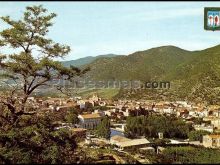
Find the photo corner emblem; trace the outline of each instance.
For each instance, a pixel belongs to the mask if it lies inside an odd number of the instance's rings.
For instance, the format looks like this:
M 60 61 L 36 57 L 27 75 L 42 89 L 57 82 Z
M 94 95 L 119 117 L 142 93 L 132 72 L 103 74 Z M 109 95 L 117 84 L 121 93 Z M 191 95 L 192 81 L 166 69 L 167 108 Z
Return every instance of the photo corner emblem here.
M 208 7 L 204 8 L 204 28 L 205 30 L 209 30 L 213 31 L 220 30 L 220 6 L 219 8 L 215 7 Z

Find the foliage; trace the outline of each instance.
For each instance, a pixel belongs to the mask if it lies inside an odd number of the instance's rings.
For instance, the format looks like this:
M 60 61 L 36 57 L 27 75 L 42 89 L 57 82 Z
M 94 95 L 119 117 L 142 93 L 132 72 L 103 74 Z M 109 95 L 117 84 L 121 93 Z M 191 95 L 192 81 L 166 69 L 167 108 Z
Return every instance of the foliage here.
M 155 139 L 154 142 L 156 146 L 163 146 L 170 142 L 170 140 L 168 139 Z
M 143 135 L 147 137 L 154 137 L 154 138 L 158 137 L 158 133 L 160 132 L 164 134 L 164 137 L 169 138 L 187 138 L 188 133 L 192 130 L 192 126 L 190 124 L 186 124 L 185 122 L 180 119 L 173 117 L 166 116 L 160 115 L 150 115 L 148 116 L 147 116 L 128 117 L 126 121 L 125 134 L 127 137 L 134 138 L 138 136 L 143 136 Z
M 110 138 L 111 131 L 110 128 L 110 121 L 108 117 L 109 116 L 104 116 L 101 121 L 101 123 L 97 126 L 96 133 L 99 137 L 102 137 L 108 139 Z
M 212 164 L 216 164 L 220 163 L 220 150 L 218 149 L 203 148 L 197 147 L 169 147 L 165 149 L 162 154 L 165 160 L 162 160 L 169 163 L 173 163 L 192 164 L 199 164 L 204 163 L 204 164 L 208 163 Z
M 76 158 L 71 155 L 75 150 L 76 146 L 75 139 L 67 129 L 54 130 L 49 116 L 37 117 L 36 116 L 29 119 L 29 123 L 24 126 L 17 128 L 13 128 L 6 132 L 2 132 L 0 135 L 0 142 L 1 146 L 0 151 L 0 162 L 16 164 L 19 163 L 55 163 L 74 162 Z
M 1 107 L 6 107 L 8 110 L 10 115 L 7 117 L 3 115 L 2 118 L 12 124 L 16 124 L 17 120 L 19 120 L 19 116 L 28 114 L 27 101 L 28 97 L 38 88 L 50 85 L 50 82 L 55 79 L 70 80 L 75 76 L 79 76 L 85 73 L 88 69 L 82 70 L 72 66 L 69 68 L 64 67 L 62 63 L 54 60 L 56 58 L 64 58 L 70 51 L 70 47 L 68 46 L 57 43 L 47 37 L 50 28 L 53 24 L 52 19 L 57 16 L 54 12 L 48 14 L 47 10 L 41 6 L 26 7 L 26 10 L 20 20 L 14 20 L 7 16 L 0 18 L 10 27 L 0 32 L 0 43 L 2 48 L 12 48 L 13 54 L 0 54 L 0 69 L 4 70 L 3 76 L 8 79 L 7 83 L 8 87 L 8 91 L 5 95 L 0 97 L 0 103 Z M 60 90 L 63 88 L 56 88 Z M 15 85 L 12 85 L 12 81 Z
M 52 123 L 52 115 L 45 116 L 41 116 L 36 112 L 40 109 L 33 108 L 32 104 L 28 100 L 28 98 L 36 89 L 50 86 L 52 80 L 72 80 L 74 77 L 83 75 L 88 69 L 82 70 L 72 66 L 68 68 L 64 67 L 61 62 L 55 61 L 56 58 L 64 58 L 70 51 L 70 47 L 55 42 L 47 36 L 49 29 L 53 24 L 52 20 L 56 17 L 56 13 L 48 13 L 47 10 L 41 5 L 39 6 L 28 6 L 21 19 L 17 20 L 13 20 L 9 16 L 1 17 L 2 21 L 6 23 L 9 27 L 0 32 L 0 43 L 1 49 L 8 48 L 6 49 L 12 48 L 12 54 L 0 54 L 0 68 L 3 73 L 1 77 L 7 80 L 7 91 L 0 95 L 0 163 L 8 163 L 12 164 L 23 163 L 67 163 L 76 162 L 73 154 L 76 147 L 75 138 L 66 129 L 54 130 Z
M 193 118 L 193 120 L 194 124 L 199 125 L 200 125 L 205 122 L 205 120 L 204 122 L 202 117 L 195 117 L 197 118 Z
M 78 114 L 78 112 L 74 109 L 70 108 L 72 109 L 69 109 L 65 117 L 65 119 L 68 123 L 77 124 L 79 123 Z
M 189 133 L 188 137 L 189 135 L 189 140 L 192 141 L 198 141 L 202 142 L 203 136 L 209 134 L 210 134 L 210 132 L 203 130 L 197 130 L 199 131 L 196 130 L 194 131 L 189 132 Z
M 171 85 L 171 89 L 164 89 L 160 90 L 150 89 L 136 90 L 124 89 L 120 91 L 116 98 L 141 98 L 145 97 L 147 99 L 163 99 L 168 100 L 187 99 L 193 101 L 200 102 L 202 101 L 208 104 L 215 104 L 220 103 L 220 99 L 219 97 L 220 91 L 219 87 L 220 73 L 219 67 L 220 61 L 219 57 L 220 47 L 218 44 L 217 46 L 207 49 L 199 51 L 188 51 L 172 46 L 164 46 L 151 49 L 144 51 L 139 51 L 127 56 L 118 56 L 110 58 L 99 59 L 89 64 L 91 71 L 87 73 L 96 80 L 119 80 L 123 81 L 128 80 L 139 80 L 144 83 L 148 81 L 155 81 L 159 82 L 164 81 L 170 81 Z

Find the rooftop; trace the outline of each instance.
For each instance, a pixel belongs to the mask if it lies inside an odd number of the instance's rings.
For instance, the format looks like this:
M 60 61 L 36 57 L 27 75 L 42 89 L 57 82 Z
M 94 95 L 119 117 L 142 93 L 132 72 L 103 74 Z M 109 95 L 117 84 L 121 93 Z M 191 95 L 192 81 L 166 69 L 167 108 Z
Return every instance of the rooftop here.
M 149 144 L 150 143 L 147 139 L 143 138 L 144 139 L 135 139 L 123 142 L 120 143 L 120 146 L 123 147 L 136 146 L 136 145 Z
M 114 140 L 118 142 L 123 142 L 131 140 L 127 138 L 122 136 L 116 135 L 112 137 L 111 136 L 111 140 Z
M 215 139 L 220 138 L 220 135 L 216 135 L 212 134 L 214 135 L 207 135 L 210 137 Z
M 85 114 L 79 116 L 83 117 L 81 118 L 88 119 L 101 118 L 100 114 L 95 113 L 93 114 Z

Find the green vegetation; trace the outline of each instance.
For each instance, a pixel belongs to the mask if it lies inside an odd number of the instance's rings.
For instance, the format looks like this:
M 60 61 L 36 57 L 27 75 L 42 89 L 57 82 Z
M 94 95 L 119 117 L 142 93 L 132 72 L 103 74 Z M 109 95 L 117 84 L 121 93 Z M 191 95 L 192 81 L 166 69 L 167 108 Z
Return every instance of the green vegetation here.
M 36 109 L 28 103 L 28 97 L 32 95 L 39 87 L 47 86 L 52 79 L 66 79 L 70 80 L 76 76 L 80 76 L 86 72 L 74 67 L 66 68 L 60 62 L 54 61 L 54 58 L 60 57 L 64 57 L 71 51 L 69 46 L 59 44 L 48 38 L 49 27 L 53 25 L 52 19 L 57 15 L 54 13 L 48 13 L 47 10 L 41 6 L 26 7 L 26 10 L 20 20 L 12 20 L 9 16 L 1 17 L 2 21 L 6 23 L 8 28 L 0 32 L 0 46 L 11 47 L 15 51 L 4 55 L 0 54 L 0 69 L 6 72 L 0 76 L 14 82 L 15 86 L 12 88 L 7 88 L 7 90 L 4 94 L 0 96 L 0 164 L 34 163 L 38 164 L 65 163 L 76 162 L 76 158 L 73 154 L 76 148 L 75 137 L 71 133 L 64 129 L 56 130 L 53 124 L 52 115 L 38 115 L 39 109 Z M 40 55 L 37 57 L 33 55 L 37 52 Z M 71 120 L 68 116 L 66 120 Z M 33 49 L 37 50 L 33 53 Z
M 97 127 L 96 134 L 100 137 L 102 137 L 108 139 L 110 138 L 111 131 L 110 128 L 110 121 L 108 117 L 106 116 L 102 118 L 101 122 Z
M 220 45 L 208 49 L 199 51 L 188 51 L 172 46 L 164 46 L 134 53 L 127 56 L 115 56 L 117 57 L 99 59 L 87 65 L 91 67 L 91 71 L 87 73 L 95 80 L 139 80 L 143 82 L 150 81 L 171 81 L 171 89 L 161 89 L 163 90 L 156 89 L 130 90 L 122 89 L 116 98 L 139 98 L 167 100 L 187 99 L 198 102 L 203 101 L 208 104 L 215 104 L 220 103 L 220 87 L 220 61 L 219 57 L 220 53 Z
M 35 6 L 31 7 L 27 7 L 21 20 L 16 21 L 7 16 L 0 18 L 10 27 L 0 32 L 0 46 L 5 46 L 13 48 L 14 52 L 13 54 L 0 54 L 0 67 L 5 72 L 0 75 L 15 83 L 15 87 L 9 87 L 5 95 L 0 97 L 0 102 L 2 111 L 8 111 L 9 113 L 7 117 L 2 114 L 2 118 L 13 125 L 18 121 L 20 116 L 30 114 L 26 109 L 28 97 L 35 92 L 37 88 L 49 85 L 51 80 L 56 79 L 65 79 L 70 80 L 75 77 L 84 74 L 87 70 L 81 70 L 75 67 L 65 68 L 60 62 L 54 61 L 54 58 L 65 57 L 70 51 L 70 47 L 56 43 L 52 39 L 48 39 L 47 35 L 49 31 L 49 27 L 53 25 L 52 21 L 56 14 L 54 13 L 49 13 L 41 6 Z M 34 56 L 33 49 L 37 49 L 37 53 L 41 54 L 37 57 Z
M 90 97 L 94 94 L 96 94 L 100 97 L 104 99 L 111 99 L 117 95 L 119 91 L 119 89 L 115 88 L 117 89 L 109 89 L 105 88 L 107 89 L 90 89 L 79 91 L 78 94 L 84 98 L 86 98 Z
M 159 139 L 157 138 L 152 141 L 155 143 L 155 146 L 163 146 L 170 142 L 170 140 L 168 139 Z
M 65 119 L 68 123 L 77 124 L 79 123 L 78 114 L 78 113 L 75 109 L 71 108 L 72 109 L 68 110 L 67 115 L 66 113 Z
M 218 149 L 212 149 L 201 147 L 197 147 L 186 146 L 182 147 L 166 147 L 165 150 L 161 151 L 163 152 L 158 154 L 151 152 L 145 152 L 143 153 L 147 159 L 149 159 L 152 164 L 162 164 L 160 163 L 167 164 L 219 164 L 220 162 L 220 150 Z
M 34 116 L 22 116 L 22 119 L 19 120 L 18 127 L 15 127 L 7 131 L 1 132 L 0 137 L 0 165 L 5 163 L 10 164 L 31 163 L 29 164 L 36 163 L 41 163 L 45 164 L 50 163 L 64 163 L 75 162 L 75 157 L 73 156 L 76 146 L 75 137 L 72 136 L 69 131 L 65 129 L 55 130 L 54 129 L 52 122 L 49 115 L 42 117 L 38 117 Z
M 202 142 L 203 136 L 206 135 L 210 134 L 210 132 L 202 130 L 198 130 L 200 131 L 191 131 L 188 136 L 189 136 L 189 140 L 192 141 L 198 141 Z
M 173 72 L 174 67 L 180 64 L 184 61 L 190 56 L 187 51 L 180 49 L 176 47 L 164 47 L 154 48 L 149 50 L 137 52 L 127 56 L 118 56 L 110 58 L 105 58 L 99 59 L 95 61 L 88 65 L 92 68 L 90 74 L 94 79 L 103 80 L 144 80 L 142 81 L 150 80 L 155 77 L 159 77 L 163 80 L 166 74 L 167 74 L 171 71 Z
M 84 147 L 82 148 L 78 148 L 76 152 L 84 157 L 83 158 L 81 162 L 81 163 L 86 164 L 96 164 L 101 163 L 106 164 L 104 163 L 122 164 L 134 164 L 138 162 L 132 157 L 128 154 L 120 152 L 113 150 L 109 147 L 105 148 L 94 148 L 96 149 Z M 108 157 L 107 159 L 106 161 L 106 157 Z
M 214 149 L 203 148 L 189 147 L 168 147 L 163 151 L 162 156 L 164 159 L 165 160 L 161 160 L 165 163 L 173 163 L 192 164 L 204 164 L 208 163 L 213 164 L 219 164 L 220 162 L 220 150 Z
M 134 138 L 138 136 L 145 136 L 151 138 L 157 138 L 159 132 L 163 133 L 165 138 L 183 138 L 183 139 L 188 137 L 188 133 L 192 130 L 192 126 L 191 124 L 187 124 L 181 119 L 180 119 L 173 117 L 165 116 L 159 115 L 161 116 L 155 115 L 151 115 L 147 116 L 127 117 L 126 123 L 125 134 L 127 137 Z

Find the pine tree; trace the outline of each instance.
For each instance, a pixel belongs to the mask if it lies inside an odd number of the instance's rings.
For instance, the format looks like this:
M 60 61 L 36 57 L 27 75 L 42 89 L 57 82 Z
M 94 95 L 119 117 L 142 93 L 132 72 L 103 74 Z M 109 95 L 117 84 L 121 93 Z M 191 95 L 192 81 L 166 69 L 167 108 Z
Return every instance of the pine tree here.
M 6 117 L 2 112 L 0 115 L 4 121 L 14 125 L 22 115 L 31 115 L 32 113 L 28 112 L 26 105 L 28 97 L 38 88 L 42 86 L 49 85 L 50 80 L 61 80 L 59 79 L 69 80 L 74 77 L 81 75 L 87 71 L 87 69 L 83 70 L 84 71 L 72 66 L 69 68 L 64 67 L 60 62 L 54 60 L 57 58 L 64 58 L 70 51 L 70 47 L 66 45 L 62 45 L 53 41 L 53 40 L 48 38 L 49 27 L 53 26 L 52 20 L 56 17 L 56 13 L 47 13 L 47 9 L 40 6 L 27 7 L 21 20 L 14 20 L 7 16 L 0 18 L 10 27 L 0 32 L 0 43 L 1 49 L 10 47 L 14 49 L 14 54 L 0 54 L 0 67 L 4 72 L 3 77 L 9 79 L 17 85 L 7 89 L 7 93 L 3 96 L 0 96 L 1 111 L 8 111 Z
M 74 154 L 76 146 L 75 137 L 67 130 L 63 129 L 59 130 L 55 130 L 51 118 L 53 114 L 40 116 L 36 115 L 36 110 L 28 106 L 28 98 L 37 88 L 50 85 L 50 81 L 54 79 L 69 80 L 73 79 L 75 76 L 79 76 L 86 72 L 86 70 L 81 70 L 74 67 L 66 68 L 59 62 L 54 59 L 58 57 L 65 57 L 70 51 L 70 47 L 56 43 L 47 37 L 49 31 L 48 28 L 53 25 L 52 20 L 56 15 L 55 13 L 48 14 L 46 9 L 41 6 L 37 6 L 27 7 L 21 20 L 15 21 L 8 16 L 0 18 L 9 25 L 9 28 L 0 32 L 0 43 L 1 49 L 10 47 L 14 49 L 14 54 L 0 54 L 0 69 L 4 71 L 2 76 L 16 85 L 9 84 L 6 92 L 0 94 L 0 164 L 35 163 L 41 163 L 45 164 L 56 163 L 67 163 L 76 162 Z

